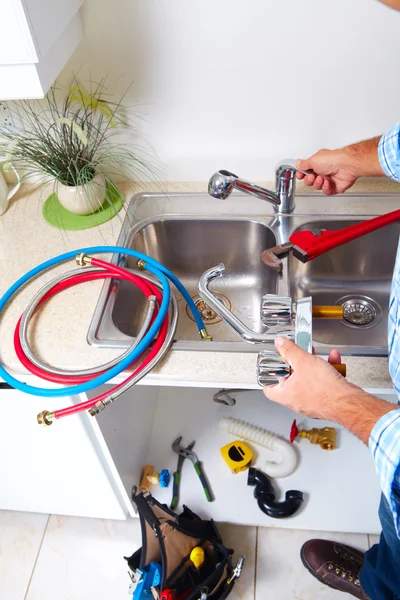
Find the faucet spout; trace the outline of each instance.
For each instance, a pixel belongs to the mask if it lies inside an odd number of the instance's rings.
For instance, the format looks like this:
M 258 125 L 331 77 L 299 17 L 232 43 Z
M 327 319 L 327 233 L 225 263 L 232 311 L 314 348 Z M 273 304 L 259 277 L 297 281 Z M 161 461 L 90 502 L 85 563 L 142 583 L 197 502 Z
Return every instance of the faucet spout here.
M 277 166 L 275 171 L 276 183 L 276 190 L 275 192 L 263 187 L 243 179 L 231 172 L 226 170 L 221 170 L 215 173 L 209 181 L 208 190 L 209 194 L 214 197 L 220 199 L 227 199 L 234 189 L 267 201 L 273 204 L 275 211 L 281 214 L 289 214 L 295 209 L 295 198 L 296 172 L 299 171 L 306 175 L 311 171 L 303 171 L 296 166 L 294 160 L 288 159 L 280 162 Z
M 225 170 L 220 170 L 213 175 L 210 180 L 208 186 L 208 191 L 211 196 L 220 199 L 227 199 L 234 189 L 244 192 L 248 194 L 270 202 L 276 207 L 279 207 L 281 202 L 279 196 L 274 192 L 263 187 L 240 178 L 232 172 Z
M 280 333 L 289 337 L 293 337 L 293 327 L 279 325 L 275 327 L 270 327 L 262 333 L 255 332 L 251 330 L 235 315 L 222 303 L 212 293 L 208 287 L 211 281 L 219 277 L 223 277 L 225 273 L 225 267 L 223 263 L 220 264 L 205 271 L 198 280 L 198 290 L 199 294 L 206 304 L 217 314 L 243 339 L 248 342 L 253 344 L 273 342 L 277 334 Z

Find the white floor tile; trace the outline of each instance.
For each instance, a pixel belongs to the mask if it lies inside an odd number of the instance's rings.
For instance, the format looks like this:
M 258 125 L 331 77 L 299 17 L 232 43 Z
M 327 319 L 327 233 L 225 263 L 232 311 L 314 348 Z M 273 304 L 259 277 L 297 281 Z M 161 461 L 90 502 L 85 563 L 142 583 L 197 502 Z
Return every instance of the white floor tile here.
M 380 536 L 378 535 L 373 534 L 369 534 L 368 537 L 369 543 L 369 547 L 371 547 L 375 544 L 379 543 Z
M 235 564 L 240 554 L 244 554 L 246 558 L 241 576 L 237 581 L 233 590 L 229 597 L 229 600 L 254 600 L 255 596 L 255 591 L 254 587 L 255 579 L 257 532 L 257 527 L 250 527 L 238 526 L 230 524 L 219 525 L 219 529 L 225 546 L 232 548 L 236 551 L 233 558 Z
M 115 521 L 51 516 L 26 600 L 86 600 L 91 599 L 104 600 L 128 598 L 129 578 L 127 574 L 128 567 L 123 557 L 131 555 L 141 544 L 140 525 L 138 519 L 130 519 L 126 521 Z
M 258 533 L 256 584 L 256 600 L 264 600 L 268 598 L 283 600 L 344 600 L 343 594 L 319 583 L 304 567 L 300 558 L 300 548 L 305 541 L 312 538 L 321 538 L 337 540 L 365 551 L 368 547 L 368 535 L 356 534 L 344 534 L 314 531 L 288 530 L 273 528 L 259 528 Z
M 23 600 L 30 580 L 48 519 L 48 515 L 7 511 L 0 511 L 0 600 Z

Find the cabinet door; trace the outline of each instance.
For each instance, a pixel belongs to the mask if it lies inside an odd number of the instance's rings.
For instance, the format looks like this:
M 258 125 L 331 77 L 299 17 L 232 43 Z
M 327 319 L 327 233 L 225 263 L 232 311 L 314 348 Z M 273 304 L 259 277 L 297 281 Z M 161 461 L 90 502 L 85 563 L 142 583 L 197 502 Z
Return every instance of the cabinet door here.
M 74 403 L 74 398 L 70 397 L 58 399 L 30 396 L 16 390 L 0 390 L 0 479 L 0 509 L 4 509 L 120 519 L 126 518 L 129 511 L 127 496 L 109 458 L 100 433 L 93 426 L 86 414 L 68 417 L 55 422 L 49 427 L 42 427 L 37 424 L 36 415 L 46 407 L 51 410 Z
M 22 0 L 25 10 L 25 14 L 31 29 L 39 60 L 47 54 L 54 44 L 58 43 L 60 36 L 82 5 L 83 0 Z
M 2 0 L 0 12 L 1 31 L 0 38 L 0 64 L 6 65 L 38 63 L 51 49 L 57 43 L 64 43 L 61 39 L 63 34 L 82 5 L 82 0 Z
M 0 64 L 34 63 L 38 60 L 33 39 L 30 30 L 28 20 L 26 16 L 23 4 L 20 0 L 2 0 L 1 4 L 0 15 L 1 30 L 0 37 Z

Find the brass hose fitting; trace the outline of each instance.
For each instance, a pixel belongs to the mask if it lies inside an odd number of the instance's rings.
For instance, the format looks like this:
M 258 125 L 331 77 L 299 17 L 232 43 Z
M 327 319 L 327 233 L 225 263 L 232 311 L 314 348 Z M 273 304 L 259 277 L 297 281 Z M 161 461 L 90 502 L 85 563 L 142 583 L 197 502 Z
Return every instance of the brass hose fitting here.
M 103 409 L 104 411 L 105 405 L 100 401 L 98 402 L 88 410 L 88 412 L 91 416 L 95 416 L 101 412 Z
M 78 266 L 82 266 L 91 265 L 92 263 L 92 257 L 89 256 L 84 253 L 79 253 L 76 257 L 76 262 Z
M 46 411 L 48 410 L 44 410 L 38 414 L 37 417 L 37 421 L 39 425 L 48 426 L 50 426 L 53 422 L 55 418 L 55 416 L 54 412 Z
M 141 259 L 137 261 L 137 266 L 140 270 L 144 271 L 145 269 L 145 261 L 142 259 Z
M 209 335 L 207 329 L 205 328 L 200 330 L 199 331 L 200 335 L 202 340 L 205 341 L 213 341 L 213 340 L 212 336 Z

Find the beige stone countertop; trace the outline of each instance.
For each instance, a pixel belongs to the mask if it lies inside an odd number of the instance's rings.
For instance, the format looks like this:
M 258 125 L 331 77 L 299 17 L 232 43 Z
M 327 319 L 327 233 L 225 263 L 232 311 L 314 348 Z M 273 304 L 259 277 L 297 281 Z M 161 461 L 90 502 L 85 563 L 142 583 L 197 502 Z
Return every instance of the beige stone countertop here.
M 82 231 L 61 231 L 47 224 L 41 214 L 43 202 L 51 190 L 22 186 L 21 190 L 13 199 L 7 212 L 0 217 L 0 259 L 1 271 L 0 288 L 1 294 L 21 276 L 36 265 L 56 255 L 85 246 L 115 244 L 120 230 L 124 212 L 104 225 Z M 63 368 L 91 367 L 105 362 L 116 355 L 116 351 L 90 347 L 85 339 L 102 284 L 100 281 L 87 283 L 65 291 L 54 298 L 33 317 L 30 331 L 32 344 L 39 356 L 50 364 Z M 257 353 L 171 351 L 161 365 L 145 378 L 144 383 L 191 386 L 201 384 L 211 387 L 230 387 L 257 388 L 255 370 Z M 13 349 L 13 333 L 18 318 L 35 292 L 58 272 L 73 268 L 74 264 L 63 264 L 40 276 L 23 288 L 6 307 L 0 319 L 0 361 L 14 375 L 26 375 L 26 371 L 19 362 Z M 391 388 L 386 358 L 346 357 L 349 380 L 366 388 Z M 385 180 L 367 180 L 359 182 L 354 191 L 369 193 L 399 192 L 399 187 Z M 205 192 L 206 183 L 165 184 L 163 189 L 170 192 Z M 121 188 L 128 200 L 138 189 L 131 185 L 124 184 Z

